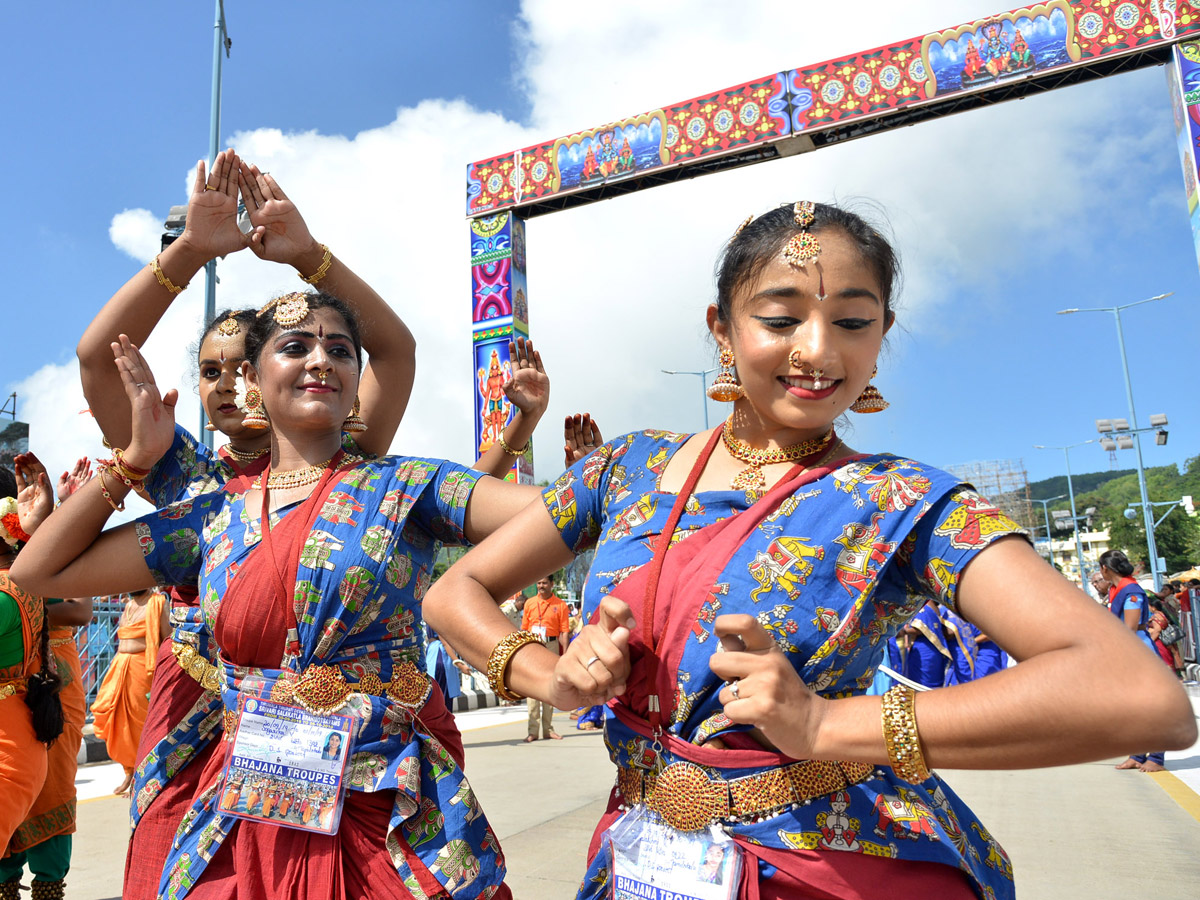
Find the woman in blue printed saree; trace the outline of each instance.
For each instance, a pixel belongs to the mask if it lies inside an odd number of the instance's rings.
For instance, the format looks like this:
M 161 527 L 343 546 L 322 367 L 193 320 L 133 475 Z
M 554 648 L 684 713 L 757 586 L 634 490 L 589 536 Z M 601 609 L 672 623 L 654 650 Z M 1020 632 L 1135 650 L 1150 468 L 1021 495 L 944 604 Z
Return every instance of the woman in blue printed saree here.
M 369 456 L 386 453 L 408 401 L 415 371 L 414 337 L 381 296 L 332 253 L 325 265 L 323 246 L 314 240 L 300 212 L 273 178 L 226 149 L 218 154 L 210 172 L 199 161 L 183 234 L 155 259 L 168 283 L 184 286 L 207 261 L 248 247 L 264 260 L 293 267 L 304 280 L 345 301 L 359 317 L 371 323 L 363 341 L 370 358 L 358 390 L 366 431 L 346 436 L 345 446 Z M 134 831 L 128 848 L 123 897 L 133 900 L 158 896 L 159 873 L 208 758 L 221 742 L 196 739 L 197 724 L 211 723 L 220 699 L 193 680 L 175 662 L 172 640 L 163 643 L 156 666 L 147 719 L 138 750 L 131 816 Z M 205 326 L 198 348 L 198 389 L 208 421 L 230 441 L 214 452 L 177 424 L 172 445 L 145 479 L 146 493 L 157 508 L 222 488 L 231 478 L 259 476 L 269 460 L 271 430 L 245 427 L 234 388 L 245 356 L 245 335 L 255 320 L 255 309 L 223 311 Z M 83 386 L 90 408 L 110 445 L 126 447 L 130 436 L 130 407 L 109 347 L 122 333 L 141 345 L 177 294 L 157 278 L 152 266 L 143 269 L 116 292 L 85 331 L 78 348 Z M 503 433 L 510 446 L 524 446 L 546 407 L 548 381 L 531 343 L 514 346 L 514 378 L 504 389 L 518 411 Z M 479 471 L 502 475 L 512 460 L 497 444 L 474 465 Z M 195 605 L 195 590 L 185 586 L 172 591 L 176 607 Z M 239 193 L 255 231 L 244 235 L 237 225 Z
M 580 897 L 604 898 L 614 886 L 608 826 L 640 827 L 702 834 L 716 825 L 745 855 L 739 898 L 1013 897 L 1012 869 L 999 844 L 929 767 L 1032 767 L 1104 757 L 1155 738 L 1186 747 L 1197 733 L 1186 697 L 1113 621 L 1040 560 L 1013 522 L 952 476 L 902 456 L 851 452 L 832 431 L 846 409 L 879 409 L 879 393 L 869 384 L 891 313 L 896 261 L 885 240 L 857 216 L 832 206 L 797 203 L 746 221 L 724 251 L 708 321 L 726 367 L 715 382 L 735 407 L 727 423 L 697 436 L 645 431 L 611 441 L 565 472 L 531 507 L 456 563 L 425 597 L 425 617 L 471 664 L 485 668 L 501 695 L 538 697 L 564 709 L 607 701 L 606 739 L 617 769 L 616 785 L 592 843 Z M 866 694 L 885 643 L 931 599 L 981 626 L 1023 664 L 972 684 L 914 694 L 901 685 L 882 698 Z M 582 598 L 589 623 L 559 661 L 495 612 L 497 600 L 593 544 L 597 550 Z M 663 887 L 695 879 L 684 867 L 664 876 Z
M 193 804 L 183 819 L 159 887 L 163 897 L 256 898 L 403 896 L 467 898 L 505 896 L 503 855 L 462 773 L 462 747 L 453 720 L 425 673 L 420 624 L 420 601 L 429 584 L 438 542 L 483 538 L 535 496 L 537 491 L 497 481 L 446 461 L 396 457 L 364 461 L 341 449 L 342 423 L 350 414 L 361 361 L 356 321 L 342 303 L 321 294 L 301 304 L 276 304 L 257 319 L 247 338 L 247 408 L 270 413 L 274 444 L 269 468 L 257 479 L 235 478 L 221 491 L 183 501 L 126 526 L 99 533 L 109 511 L 102 487 L 116 500 L 127 480 L 136 482 L 173 439 L 170 392 L 162 399 L 135 347 L 123 340 L 117 359 L 135 414 L 130 446 L 93 491 L 90 485 L 61 507 L 59 540 L 79 527 L 91 536 L 54 546 L 50 540 L 35 546 L 30 570 L 48 584 L 78 583 L 106 593 L 114 583 L 197 583 L 200 601 L 176 631 L 181 664 L 222 698 L 219 707 L 174 733 L 181 756 L 224 722 L 227 735 L 240 697 L 265 697 L 356 719 L 347 775 L 349 787 L 337 835 L 327 836 L 234 819 L 214 811 L 222 759 L 210 758 Z

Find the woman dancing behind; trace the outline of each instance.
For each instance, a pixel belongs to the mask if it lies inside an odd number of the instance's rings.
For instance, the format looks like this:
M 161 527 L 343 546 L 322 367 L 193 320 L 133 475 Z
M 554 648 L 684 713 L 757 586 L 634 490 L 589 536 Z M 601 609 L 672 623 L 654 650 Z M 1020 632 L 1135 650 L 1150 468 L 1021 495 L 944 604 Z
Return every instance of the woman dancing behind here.
M 442 699 L 423 671 L 418 627 L 421 600 L 430 580 L 439 540 L 480 540 L 526 505 L 537 489 L 511 485 L 445 461 L 392 457 L 366 462 L 342 450 L 342 427 L 352 408 L 362 366 L 357 321 L 342 302 L 321 293 L 296 304 L 270 304 L 247 333 L 245 378 L 274 426 L 270 465 L 259 479 L 237 478 L 221 492 L 206 494 L 100 534 L 111 508 L 171 444 L 173 391 L 162 397 L 137 350 L 125 338 L 115 351 L 134 416 L 130 445 L 108 469 L 68 500 L 45 525 L 50 537 L 35 544 L 22 570 L 39 588 L 79 586 L 82 592 L 109 593 L 161 583 L 198 584 L 201 604 L 175 632 L 190 672 L 220 691 L 225 718 L 232 725 L 239 694 L 289 699 L 311 709 L 351 714 L 358 722 L 347 778 L 351 787 L 335 837 L 239 821 L 217 812 L 209 802 L 223 759 L 215 754 L 205 768 L 195 802 L 185 817 L 159 888 L 169 896 L 234 897 L 327 897 L 448 893 L 472 898 L 492 887 L 506 897 L 499 847 L 463 776 L 461 741 Z M 220 655 L 215 670 L 206 651 L 209 640 Z
M 1163 666 L 1109 616 L 1045 564 L 1009 519 L 952 476 L 901 456 L 852 452 L 834 434 L 834 422 L 849 409 L 879 409 L 879 392 L 869 385 L 892 314 L 896 261 L 888 243 L 858 217 L 836 207 L 799 202 L 747 221 L 724 250 L 708 322 L 727 369 L 717 380 L 735 401 L 731 419 L 712 431 L 691 436 L 651 431 L 619 437 L 571 468 L 515 519 L 453 566 L 425 598 L 426 619 L 474 665 L 485 667 L 501 694 L 535 696 L 565 709 L 608 700 L 607 741 L 618 768 L 617 786 L 593 842 L 581 897 L 607 897 L 611 880 L 651 880 L 686 894 L 695 880 L 693 863 L 662 873 L 644 803 L 670 825 L 676 842 L 711 843 L 716 823 L 746 857 L 738 897 L 1013 897 L 1011 866 L 987 831 L 930 768 L 1013 768 L 1063 764 L 1110 756 L 1148 745 L 1187 747 L 1197 735 L 1188 700 Z M 864 695 L 885 644 L 930 598 L 962 614 L 1022 662 L 982 680 L 919 695 L 900 685 L 883 698 Z M 587 625 L 561 660 L 511 627 L 495 602 L 594 543 L 597 551 L 583 595 Z M 638 809 L 601 847 L 600 836 L 625 806 Z M 620 851 L 640 837 L 642 851 Z
M 50 665 L 49 631 L 45 622 L 45 604 L 41 597 L 32 594 L 11 577 L 11 568 L 19 552 L 42 525 L 54 506 L 44 466 L 30 453 L 16 456 L 14 470 L 0 465 L 0 786 L 0 857 L 22 851 L 29 843 L 27 834 L 13 842 L 45 783 L 48 763 L 47 749 L 62 735 L 62 708 L 58 694 L 61 682 Z M 15 896 L 20 882 L 0 886 L 0 897 Z
M 115 293 L 86 330 L 77 348 L 85 397 L 106 439 L 113 446 L 126 447 L 130 436 L 130 407 L 110 348 L 122 332 L 139 346 L 181 290 L 207 261 L 248 247 L 262 259 L 293 267 L 304 281 L 340 298 L 366 323 L 363 346 L 370 357 L 359 386 L 361 412 L 351 446 L 370 456 L 386 453 L 408 402 L 415 372 L 415 340 L 404 323 L 372 288 L 312 236 L 303 217 L 272 176 L 241 160 L 232 149 L 219 152 L 210 172 L 199 162 L 182 235 Z M 183 728 L 184 746 L 191 746 L 217 701 L 175 664 L 171 640 L 163 641 L 155 666 L 149 707 L 138 750 L 131 816 L 135 828 L 128 850 L 123 896 L 132 900 L 157 896 L 159 874 L 209 753 L 219 748 L 219 742 L 206 743 L 192 755 L 179 758 L 177 729 Z M 198 354 L 198 392 L 210 426 L 229 440 L 214 453 L 177 423 L 172 445 L 145 479 L 146 490 L 157 507 L 220 488 L 233 478 L 259 475 L 269 461 L 270 429 L 248 427 L 236 399 L 236 384 L 245 356 L 246 334 L 255 321 L 255 309 L 223 311 L 204 327 Z M 549 382 L 531 342 L 513 347 L 514 377 L 504 389 L 518 411 L 504 431 L 505 440 L 513 449 L 526 445 L 549 400 Z M 475 464 L 476 469 L 500 476 L 510 468 L 513 457 L 496 444 Z M 245 236 L 236 224 L 239 192 L 254 230 Z M 175 605 L 195 604 L 195 592 L 186 587 L 172 591 Z

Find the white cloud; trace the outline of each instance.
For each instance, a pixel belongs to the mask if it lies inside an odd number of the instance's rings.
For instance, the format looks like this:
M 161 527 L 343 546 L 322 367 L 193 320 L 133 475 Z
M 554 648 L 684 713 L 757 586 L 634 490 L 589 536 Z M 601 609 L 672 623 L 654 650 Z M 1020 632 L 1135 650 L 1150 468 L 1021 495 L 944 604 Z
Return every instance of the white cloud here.
M 788 199 L 871 196 L 886 209 L 906 264 L 905 321 L 914 336 L 896 341 L 900 362 L 922 335 L 938 340 L 946 301 L 969 287 L 988 303 L 1019 253 L 1070 254 L 1069 231 L 1086 243 L 1102 229 L 1150 227 L 1149 211 L 1131 211 L 1114 224 L 1104 189 L 1144 177 L 1160 165 L 1162 144 L 1171 142 L 1161 79 L 1152 72 L 1093 84 L 726 174 L 664 187 L 529 222 L 530 325 L 553 376 L 552 405 L 538 437 L 537 469 L 546 478 L 561 468 L 556 424 L 568 412 L 591 410 L 610 436 L 637 427 L 695 428 L 701 405 L 698 379 L 665 377 L 661 368 L 698 369 L 713 364 L 703 323 L 715 256 L 738 222 Z M 455 100 L 432 99 L 398 111 L 394 121 L 351 137 L 262 129 L 233 134 L 231 142 L 245 157 L 273 172 L 301 209 L 314 233 L 388 298 L 418 336 L 416 393 L 393 447 L 404 452 L 467 460 L 471 449 L 468 227 L 463 218 L 466 163 L 772 72 L 899 40 L 996 11 L 994 1 L 879 3 L 851 17 L 837 4 L 612 1 L 599 16 L 566 15 L 553 0 L 527 0 L 519 27 L 526 52 L 517 75 L 533 102 L 530 126 Z M 90 423 L 53 410 L 82 408 L 74 365 L 46 368 L 17 387 L 28 403 L 36 434 L 61 435 L 62 465 L 87 445 Z M 195 338 L 203 292 L 201 278 L 174 306 L 145 349 L 162 385 L 180 385 L 182 421 L 195 427 L 190 359 L 179 350 Z M 218 307 L 255 305 L 298 283 L 293 272 L 242 252 L 221 263 Z M 113 243 L 140 260 L 154 254 L 165 211 L 128 210 L 113 217 Z M 890 438 L 896 422 L 867 423 L 859 434 Z
M 154 256 L 158 252 L 162 233 L 164 216 L 157 215 L 149 210 L 139 208 L 125 210 L 113 216 L 109 230 L 110 238 L 114 245 L 135 259 L 144 260 Z

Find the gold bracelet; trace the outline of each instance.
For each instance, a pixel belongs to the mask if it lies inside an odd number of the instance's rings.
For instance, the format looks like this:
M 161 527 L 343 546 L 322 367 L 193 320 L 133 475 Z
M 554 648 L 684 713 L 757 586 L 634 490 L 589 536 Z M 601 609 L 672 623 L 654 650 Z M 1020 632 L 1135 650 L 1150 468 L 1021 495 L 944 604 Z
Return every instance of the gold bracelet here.
M 114 511 L 123 511 L 125 508 L 123 500 L 119 503 L 113 499 L 105 483 L 104 475 L 108 470 L 107 466 L 101 465 L 97 467 L 97 475 L 102 495 Z
M 915 713 L 915 691 L 904 685 L 896 685 L 883 696 L 881 718 L 883 735 L 892 769 L 902 779 L 912 784 L 920 784 L 932 776 L 925 762 L 921 749 Z
M 173 295 L 179 294 L 188 285 L 178 286 L 172 283 L 162 270 L 159 260 L 159 256 L 156 256 L 150 264 L 153 272 L 159 284 Z
M 298 276 L 303 281 L 311 285 L 315 285 L 325 277 L 331 265 L 332 259 L 332 254 L 327 245 L 321 244 L 320 246 L 323 251 L 323 259 L 318 269 L 310 276 L 305 276 L 297 272 Z
M 490 685 L 495 693 L 504 700 L 513 701 L 525 699 L 510 690 L 505 684 L 504 675 L 512 658 L 519 649 L 531 643 L 542 643 L 541 639 L 534 633 L 527 631 L 514 631 L 505 636 L 492 650 L 487 664 L 486 673 Z
M 531 445 L 531 439 L 527 441 L 523 448 L 518 450 L 511 447 L 505 440 L 502 433 L 497 441 L 505 454 L 515 457 L 520 457 L 527 453 Z

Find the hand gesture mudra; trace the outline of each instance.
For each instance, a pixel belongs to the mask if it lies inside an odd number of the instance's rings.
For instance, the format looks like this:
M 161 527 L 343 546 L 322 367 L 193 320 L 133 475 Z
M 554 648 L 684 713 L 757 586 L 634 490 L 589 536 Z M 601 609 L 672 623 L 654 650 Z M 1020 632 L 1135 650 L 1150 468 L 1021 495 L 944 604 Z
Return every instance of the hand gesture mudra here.
M 596 623 L 585 626 L 570 643 L 555 668 L 551 681 L 551 695 L 548 699 L 557 709 L 566 710 L 601 704 L 625 692 L 630 669 L 629 642 L 635 622 L 627 603 L 608 595 L 601 602 Z
M 124 456 L 131 465 L 149 469 L 168 451 L 174 439 L 174 409 L 178 399 L 178 390 L 172 389 L 161 395 L 150 369 L 139 350 L 125 334 L 121 334 L 118 341 L 111 345 L 132 412 L 132 436 L 129 447 L 125 449 Z
M 525 415 L 541 415 L 548 406 L 550 390 L 550 380 L 544 369 L 540 355 L 534 348 L 532 341 L 519 336 L 515 341 L 509 344 L 512 372 L 510 379 L 503 386 L 504 395 Z
M 564 440 L 565 466 L 569 467 L 592 452 L 604 442 L 599 428 L 588 413 L 566 417 L 564 428 Z
M 93 476 L 90 460 L 86 456 L 78 459 L 71 470 L 62 474 L 58 480 L 56 488 L 57 499 L 61 503 L 87 483 Z
M 720 640 L 720 650 L 710 657 L 710 670 L 726 682 L 718 696 L 727 716 L 735 723 L 753 725 L 781 752 L 796 759 L 810 758 L 813 745 L 827 702 L 808 687 L 772 637 L 754 617 L 744 614 L 719 615 L 714 622 L 714 633 Z
M 232 148 L 220 152 L 214 160 L 211 171 L 206 171 L 204 160 L 198 161 L 196 176 L 189 200 L 184 231 L 181 237 L 208 260 L 241 250 L 249 244 L 249 237 L 243 234 L 237 224 L 238 188 L 240 161 Z
M 33 453 L 25 453 L 14 456 L 14 472 L 17 489 L 17 515 L 22 529 L 31 536 L 54 509 L 54 497 L 46 468 Z
M 251 250 L 262 259 L 294 265 L 300 256 L 313 249 L 315 242 L 297 207 L 285 194 L 271 175 L 263 172 L 255 165 L 243 162 L 239 176 L 240 192 L 253 228 L 249 237 Z

